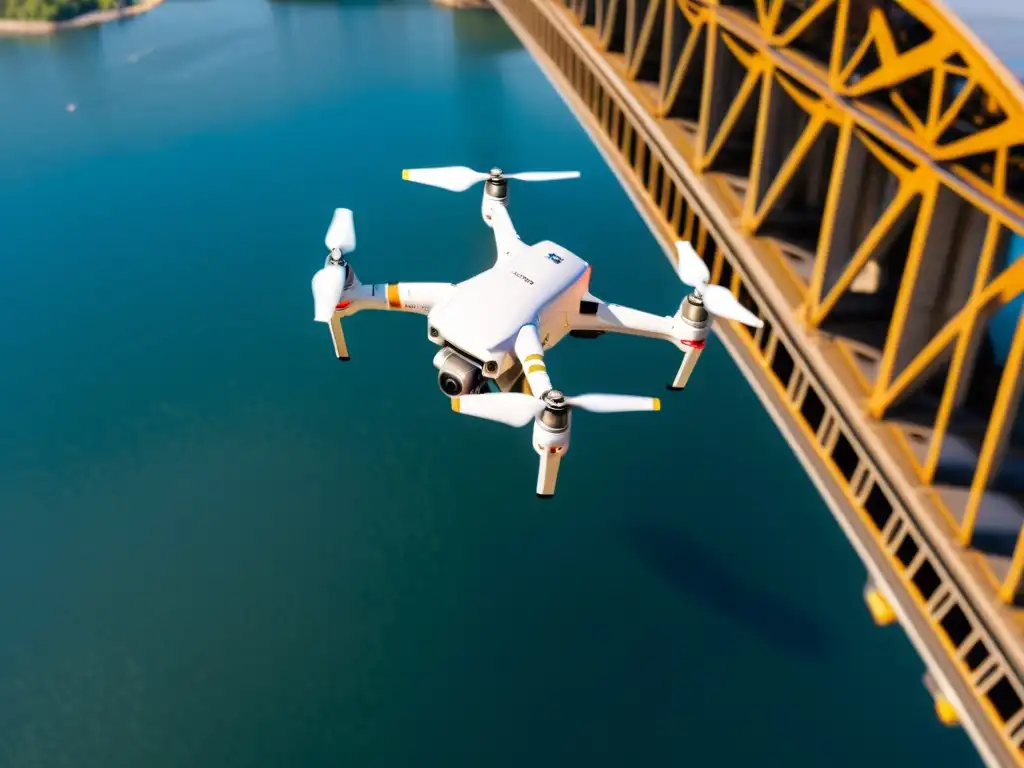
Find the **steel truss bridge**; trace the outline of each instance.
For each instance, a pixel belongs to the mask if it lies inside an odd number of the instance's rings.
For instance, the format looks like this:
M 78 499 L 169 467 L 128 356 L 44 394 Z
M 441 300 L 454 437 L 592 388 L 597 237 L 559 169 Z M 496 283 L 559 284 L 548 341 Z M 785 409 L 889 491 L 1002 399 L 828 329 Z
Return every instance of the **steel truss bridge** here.
M 590 134 L 669 257 L 676 239 L 690 239 L 720 282 L 766 322 L 756 333 L 738 324 L 720 324 L 718 334 L 799 457 L 866 567 L 865 601 L 877 624 L 901 624 L 925 664 L 925 678 L 942 723 L 963 726 L 988 765 L 1024 765 L 1024 419 L 1019 418 L 1024 347 L 1024 196 L 1024 87 L 938 0 L 491 0 Z

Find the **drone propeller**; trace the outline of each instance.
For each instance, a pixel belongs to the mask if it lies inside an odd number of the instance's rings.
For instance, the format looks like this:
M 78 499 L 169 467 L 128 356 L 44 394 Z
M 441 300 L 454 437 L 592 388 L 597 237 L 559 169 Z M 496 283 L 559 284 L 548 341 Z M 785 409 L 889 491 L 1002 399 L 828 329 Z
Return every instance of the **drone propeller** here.
M 660 400 L 656 398 L 638 396 L 611 394 L 585 394 L 565 398 L 565 404 L 571 408 L 577 408 L 594 413 L 616 413 L 656 411 L 660 410 Z
M 452 409 L 457 412 L 494 421 L 515 427 L 525 426 L 541 414 L 549 405 L 548 401 L 521 393 L 496 392 L 456 397 L 452 399 Z M 573 397 L 561 397 L 560 393 L 552 392 L 568 410 L 576 408 L 595 413 L 612 413 L 656 411 L 660 410 L 660 400 L 656 398 L 611 394 L 586 394 Z
M 325 237 L 325 245 L 330 250 L 336 250 L 346 254 L 354 252 L 356 245 L 356 237 L 353 212 L 349 209 L 339 208 L 334 211 L 331 223 Z
M 404 180 L 437 187 L 455 192 L 464 192 L 475 184 L 490 179 L 515 179 L 521 181 L 553 181 L 578 178 L 581 174 L 577 171 L 555 172 L 524 172 L 507 174 L 496 168 L 487 173 L 479 172 L 464 166 L 453 166 L 402 170 L 402 175 Z
M 314 321 L 329 323 L 337 305 L 341 300 L 348 277 L 348 267 L 343 258 L 343 254 L 351 253 L 355 250 L 356 242 L 353 214 L 352 210 L 340 208 L 335 210 L 332 220 L 325 237 L 325 244 L 330 251 L 324 266 L 313 276 L 311 285 L 314 299 Z
M 547 406 L 543 400 L 521 393 L 495 392 L 475 395 L 469 395 L 451 398 L 452 408 L 455 412 L 499 422 L 514 427 L 522 427 L 532 421 L 543 412 Z
M 710 273 L 708 268 L 689 242 L 677 240 L 676 245 L 678 257 L 677 272 L 681 282 L 694 288 L 694 292 L 709 313 L 718 317 L 739 322 L 754 328 L 761 328 L 764 322 L 743 306 L 727 287 L 716 285 L 709 285 Z
M 329 262 L 315 274 L 312 280 L 312 289 L 314 300 L 314 322 L 330 323 L 335 310 L 342 297 L 347 276 L 347 267 L 334 262 Z
M 561 459 L 568 449 L 571 424 L 571 411 L 577 408 L 596 413 L 651 411 L 660 410 L 660 401 L 656 398 L 608 394 L 587 394 L 567 398 L 559 391 L 551 389 L 540 398 L 520 393 L 489 393 L 452 398 L 452 409 L 456 412 L 487 419 L 515 427 L 521 427 L 534 420 L 533 445 L 540 458 L 537 483 L 537 496 L 544 498 L 553 496 Z

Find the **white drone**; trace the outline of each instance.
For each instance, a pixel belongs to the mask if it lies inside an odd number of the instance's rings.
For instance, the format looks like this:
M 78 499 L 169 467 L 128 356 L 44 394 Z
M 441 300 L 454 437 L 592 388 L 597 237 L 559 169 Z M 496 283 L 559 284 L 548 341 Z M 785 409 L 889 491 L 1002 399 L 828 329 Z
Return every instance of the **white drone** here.
M 593 339 L 607 331 L 666 340 L 683 352 L 683 360 L 669 389 L 683 389 L 698 361 L 715 316 L 759 328 L 763 323 L 722 286 L 709 285 L 709 269 L 688 242 L 677 242 L 679 279 L 693 289 L 672 317 L 658 316 L 620 305 L 605 303 L 589 293 L 592 265 L 549 239 L 529 245 L 521 241 L 507 210 L 508 180 L 545 181 L 578 178 L 579 172 L 545 172 L 506 174 L 496 168 L 485 174 L 462 166 L 404 170 L 403 179 L 460 193 L 485 180 L 481 211 L 483 220 L 494 232 L 498 256 L 491 268 L 462 282 L 361 284 L 346 260 L 356 247 L 353 213 L 348 209 L 336 209 L 325 239 L 329 253 L 324 266 L 312 279 L 315 321 L 329 324 L 337 358 L 349 360 L 341 319 L 367 309 L 406 311 L 427 316 L 428 340 L 441 348 L 434 358 L 439 387 L 450 398 L 453 411 L 521 428 L 533 420 L 533 447 L 540 457 L 536 495 L 549 498 L 554 492 L 559 464 L 568 449 L 572 409 L 601 413 L 660 410 L 658 398 L 605 394 L 567 396 L 552 387 L 543 354 L 568 335 Z

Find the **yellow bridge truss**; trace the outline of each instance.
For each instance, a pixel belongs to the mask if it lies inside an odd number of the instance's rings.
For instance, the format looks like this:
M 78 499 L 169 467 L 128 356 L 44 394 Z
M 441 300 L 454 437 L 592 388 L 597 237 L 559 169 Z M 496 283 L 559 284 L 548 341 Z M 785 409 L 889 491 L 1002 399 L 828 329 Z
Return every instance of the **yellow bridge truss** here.
M 1024 571 L 1024 482 L 1010 475 L 1024 361 L 1024 313 L 1011 314 L 1024 290 L 1024 87 L 938 0 L 493 0 L 497 7 L 596 130 L 661 240 L 689 239 L 709 264 L 714 280 L 728 286 L 766 322 L 762 330 L 731 329 L 744 349 L 772 378 L 779 398 L 798 417 L 803 434 L 823 460 L 985 717 L 989 730 L 974 740 L 1001 744 L 994 762 L 1024 764 L 1024 611 L 1018 605 Z M 1001 360 L 987 340 L 997 313 L 1014 328 Z M 943 721 L 956 720 L 949 702 L 936 699 Z M 1001 526 L 1002 549 L 992 545 L 992 525 Z

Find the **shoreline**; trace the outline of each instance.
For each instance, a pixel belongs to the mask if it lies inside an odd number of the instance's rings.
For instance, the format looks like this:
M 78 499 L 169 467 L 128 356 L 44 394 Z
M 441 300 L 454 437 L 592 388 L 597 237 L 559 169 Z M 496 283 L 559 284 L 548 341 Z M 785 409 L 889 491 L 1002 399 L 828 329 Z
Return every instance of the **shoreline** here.
M 121 9 L 94 11 L 63 21 L 50 21 L 7 19 L 0 19 L 0 37 L 31 36 L 49 35 L 70 29 L 87 27 L 135 16 L 148 12 L 161 4 L 164 0 L 141 0 L 137 4 Z
M 488 0 L 433 0 L 434 5 L 445 8 L 460 10 L 479 9 L 493 9 Z

